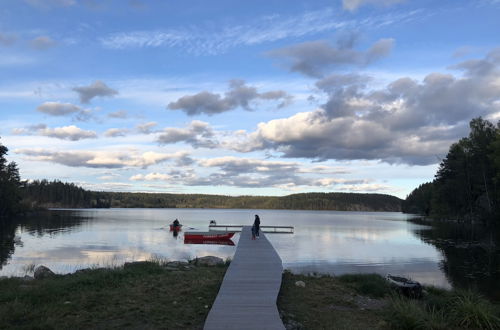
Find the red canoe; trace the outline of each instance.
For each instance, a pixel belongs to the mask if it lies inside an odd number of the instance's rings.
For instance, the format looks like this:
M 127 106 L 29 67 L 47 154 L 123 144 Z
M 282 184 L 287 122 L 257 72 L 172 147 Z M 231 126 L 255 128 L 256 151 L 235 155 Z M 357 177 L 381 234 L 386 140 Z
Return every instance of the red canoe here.
M 222 233 L 214 232 L 185 232 L 184 235 L 185 240 L 227 240 L 231 238 L 232 238 L 235 233 L 233 232 L 226 232 Z
M 235 245 L 233 241 L 230 239 L 203 240 L 197 239 L 186 239 L 185 237 L 184 242 L 184 244 L 205 244 L 224 245 L 233 246 Z
M 178 225 L 176 226 L 172 224 L 170 224 L 170 231 L 180 231 L 182 229 L 182 225 Z

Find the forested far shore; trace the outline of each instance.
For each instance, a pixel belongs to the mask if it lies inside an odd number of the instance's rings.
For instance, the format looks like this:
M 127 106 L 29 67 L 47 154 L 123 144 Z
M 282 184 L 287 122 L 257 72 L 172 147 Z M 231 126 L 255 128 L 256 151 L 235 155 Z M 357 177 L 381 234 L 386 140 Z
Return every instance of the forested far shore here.
M 275 196 L 234 196 L 199 194 L 143 193 L 121 192 L 106 192 L 88 191 L 72 183 L 65 183 L 57 180 L 53 181 L 43 180 L 21 181 L 17 164 L 13 162 L 8 163 L 5 156 L 8 152 L 8 148 L 0 144 L 0 208 L 0 218 L 47 208 L 212 208 L 270 209 L 315 210 L 364 211 L 400 211 L 402 200 L 394 196 L 382 194 L 342 193 L 335 192 L 329 193 L 302 193 L 279 197 Z
M 394 196 L 382 194 L 338 193 L 308 193 L 294 194 L 280 197 L 274 196 L 234 196 L 199 194 L 142 193 L 122 192 L 102 192 L 88 191 L 71 183 L 65 183 L 58 181 L 37 180 L 25 184 L 21 190 L 24 203 L 36 208 L 59 207 L 83 208 L 214 208 L 271 209 L 320 210 L 359 211 L 400 211 L 402 200 Z
M 411 192 L 404 201 L 402 207 L 403 212 L 426 215 L 434 218 L 487 223 L 500 225 L 500 120 L 496 127 L 490 122 L 479 117 L 474 119 L 470 123 L 470 134 L 451 145 L 448 153 L 441 163 L 433 181 L 422 184 Z

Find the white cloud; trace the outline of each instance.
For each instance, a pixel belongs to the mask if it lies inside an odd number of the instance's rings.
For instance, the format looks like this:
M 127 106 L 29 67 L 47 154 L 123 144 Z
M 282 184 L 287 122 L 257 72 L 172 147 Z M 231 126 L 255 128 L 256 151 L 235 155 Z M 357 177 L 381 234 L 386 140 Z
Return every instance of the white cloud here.
M 40 8 L 47 9 L 51 7 L 67 7 L 72 6 L 77 4 L 76 0 L 24 0 L 24 2 L 32 6 Z
M 146 175 L 140 174 L 135 175 L 131 177 L 130 178 L 131 181 L 168 181 L 174 178 L 173 177 L 172 175 L 158 173 L 154 172 L 156 173 L 150 173 Z
M 286 157 L 347 160 L 359 159 L 380 160 L 390 163 L 402 163 L 423 165 L 436 163 L 447 151 L 450 144 L 466 134 L 468 121 L 479 116 L 494 118 L 499 111 L 500 84 L 498 84 L 498 76 L 500 72 L 500 49 L 494 49 L 483 59 L 466 61 L 452 67 L 463 72 L 462 76 L 454 76 L 450 74 L 430 73 L 421 81 L 408 78 L 397 79 L 383 88 L 367 88 L 366 83 L 370 78 L 358 75 L 333 75 L 317 81 L 316 86 L 328 96 L 327 102 L 315 111 L 298 113 L 290 117 L 272 120 L 259 124 L 256 131 L 250 133 L 242 132 L 238 141 L 232 144 L 222 143 L 226 147 L 243 152 L 266 149 L 273 149 L 280 152 Z
M 53 47 L 57 44 L 56 43 L 53 39 L 47 36 L 40 36 L 36 38 L 35 38 L 30 41 L 30 45 L 33 49 L 40 50 L 45 50 Z
M 73 125 L 68 126 L 58 127 L 51 128 L 44 124 L 38 124 L 20 128 L 15 128 L 12 130 L 12 134 L 17 135 L 35 135 L 51 137 L 63 140 L 76 141 L 86 139 L 93 139 L 97 138 L 97 134 L 93 131 L 87 131 Z
M 204 148 L 215 148 L 218 146 L 218 142 L 213 140 L 214 132 L 208 123 L 202 121 L 194 120 L 189 124 L 187 128 L 177 128 L 173 127 L 165 128 L 157 138 L 157 142 L 161 145 L 183 142 L 190 144 L 195 148 L 203 147 Z
M 44 103 L 37 107 L 37 110 L 46 114 L 48 114 L 52 116 L 64 116 L 70 114 L 76 113 L 82 111 L 82 110 L 83 109 L 78 106 L 69 103 L 55 102 L 44 102 Z
M 108 114 L 108 117 L 112 118 L 125 119 L 129 116 L 128 115 L 127 111 L 121 110 L 113 112 L 112 112 Z
M 156 122 L 148 122 L 146 123 L 138 124 L 136 128 L 139 133 L 146 134 L 150 134 L 154 132 L 151 130 L 159 124 Z
M 37 132 L 40 135 L 66 140 L 76 141 L 84 139 L 97 138 L 97 134 L 93 131 L 83 130 L 73 125 L 61 127 L 51 128 L 46 128 L 42 129 Z
M 119 49 L 153 47 L 174 47 L 183 49 L 188 52 L 200 55 L 213 55 L 223 53 L 231 48 L 239 46 L 249 46 L 273 42 L 290 38 L 299 38 L 329 31 L 360 29 L 368 29 L 389 24 L 395 24 L 417 18 L 421 11 L 415 11 L 404 13 L 394 13 L 378 16 L 373 16 L 369 19 L 361 20 L 350 19 L 350 20 L 340 19 L 334 10 L 330 8 L 319 10 L 309 11 L 297 16 L 290 16 L 276 15 L 257 18 L 248 24 L 236 25 L 231 26 L 223 25 L 216 29 L 210 27 L 200 26 L 180 27 L 175 29 L 163 30 L 121 32 L 108 35 L 100 40 L 103 46 L 107 48 Z
M 221 113 L 240 107 L 248 111 L 253 111 L 253 103 L 259 100 L 274 101 L 280 102 L 276 107 L 281 108 L 291 103 L 292 97 L 282 90 L 277 90 L 261 93 L 257 91 L 257 88 L 246 85 L 245 81 L 236 79 L 229 82 L 229 89 L 224 95 L 216 94 L 206 91 L 201 92 L 193 95 L 185 95 L 174 102 L 170 102 L 167 107 L 172 110 L 181 110 L 190 115 L 195 115 L 204 113 L 210 115 Z
M 332 68 L 336 68 L 355 65 L 358 66 L 364 66 L 388 55 L 391 51 L 394 43 L 394 39 L 381 39 L 374 43 L 370 48 L 365 51 L 354 50 L 355 38 L 352 37 L 346 40 L 339 40 L 338 45 L 332 45 L 325 41 L 314 41 L 306 42 L 278 49 L 268 52 L 268 55 L 274 57 L 285 60 L 290 67 L 290 71 L 297 72 L 314 77 L 319 77 Z
M 135 167 L 144 168 L 167 161 L 182 161 L 190 155 L 186 152 L 164 153 L 151 152 L 151 151 L 140 153 L 136 151 L 88 151 L 84 150 L 66 151 L 56 151 L 48 149 L 32 149 L 18 149 L 14 150 L 15 153 L 27 156 L 29 160 L 52 162 L 72 167 L 107 168 L 112 168 Z
M 9 34 L 4 33 L 0 32 L 0 45 L 3 46 L 10 46 L 14 44 L 16 42 L 17 38 L 15 35 Z
M 129 131 L 128 129 L 122 128 L 110 128 L 103 134 L 107 137 L 115 137 L 126 136 Z
M 89 103 L 93 98 L 98 97 L 112 97 L 118 94 L 118 91 L 115 90 L 106 85 L 106 84 L 98 79 L 88 86 L 82 86 L 73 88 L 73 91 L 78 92 L 81 103 Z
M 360 7 L 366 5 L 386 6 L 390 6 L 399 3 L 406 1 L 404 0 L 342 0 L 343 6 L 343 8 L 350 11 L 354 11 L 358 9 Z

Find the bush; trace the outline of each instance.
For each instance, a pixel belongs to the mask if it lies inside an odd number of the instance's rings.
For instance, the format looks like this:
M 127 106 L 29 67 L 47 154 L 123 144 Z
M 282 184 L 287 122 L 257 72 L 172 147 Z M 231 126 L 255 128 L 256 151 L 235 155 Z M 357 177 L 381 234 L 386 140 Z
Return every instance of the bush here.
M 400 296 L 393 296 L 390 304 L 387 310 L 387 320 L 393 329 L 399 329 L 403 330 L 408 329 L 425 329 L 426 312 L 422 303 L 415 300 L 409 300 Z
M 497 316 L 493 306 L 480 295 L 471 291 L 462 291 L 456 291 L 451 298 L 450 311 L 454 321 L 454 323 L 461 327 L 487 329 L 500 329 L 500 318 Z
M 377 274 L 346 274 L 338 277 L 341 282 L 346 284 L 352 288 L 360 294 L 367 295 L 371 297 L 378 298 L 382 297 L 389 293 L 390 293 L 390 287 L 386 280 L 381 276 Z

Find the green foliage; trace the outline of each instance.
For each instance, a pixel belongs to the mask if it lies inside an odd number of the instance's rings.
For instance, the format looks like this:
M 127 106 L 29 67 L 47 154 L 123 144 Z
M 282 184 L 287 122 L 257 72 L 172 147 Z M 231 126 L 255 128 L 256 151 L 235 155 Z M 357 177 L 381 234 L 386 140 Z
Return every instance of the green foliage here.
M 409 300 L 403 297 L 398 296 L 394 296 L 391 301 L 386 313 L 386 319 L 391 323 L 391 328 L 404 330 L 417 329 L 426 329 L 425 324 L 426 313 L 424 307 L 421 302 L 414 300 Z
M 178 329 L 201 329 L 209 310 L 217 294 L 225 272 L 226 267 L 194 267 L 188 270 L 171 271 L 158 262 L 135 263 L 130 267 L 121 267 L 113 269 L 102 269 L 86 270 L 72 274 L 39 280 L 25 281 L 19 278 L 0 279 L 0 329 L 71 329 L 157 329 L 161 328 Z
M 295 194 L 281 197 L 267 196 L 236 196 L 189 194 L 148 193 L 102 192 L 94 192 L 85 190 L 71 183 L 63 183 L 59 181 L 48 182 L 47 180 L 28 182 L 23 189 L 24 201 L 29 204 L 50 207 L 89 207 L 93 208 L 108 207 L 135 208 L 223 208 L 246 209 L 293 209 L 316 210 L 367 211 L 399 211 L 401 202 L 399 198 L 393 196 L 380 194 L 334 193 L 317 193 Z
M 339 281 L 347 285 L 353 289 L 360 294 L 366 295 L 372 297 L 379 298 L 384 296 L 390 293 L 390 287 L 387 282 L 383 277 L 378 274 L 346 274 L 338 277 Z
M 426 288 L 427 293 L 423 300 L 418 300 L 410 299 L 397 295 L 393 296 L 389 305 L 386 311 L 386 318 L 393 329 L 500 329 L 500 320 L 498 316 L 498 312 L 493 304 L 483 298 L 475 292 L 458 290 L 448 291 L 432 288 Z
M 346 329 L 354 330 L 377 329 L 387 329 L 383 316 L 382 310 L 386 303 L 385 299 L 374 299 L 359 295 L 356 291 L 347 284 L 340 281 L 338 277 L 330 276 L 310 276 L 294 274 L 284 271 L 277 303 L 282 319 L 289 329 Z M 295 285 L 296 281 L 301 281 L 305 282 L 305 287 Z
M 0 217 L 10 216 L 18 212 L 19 210 L 21 198 L 20 193 L 21 182 L 18 168 L 16 163 L 12 162 L 8 163 L 5 157 L 9 149 L 0 143 Z
M 34 181 L 25 183 L 25 184 L 22 190 L 24 203 L 30 205 L 33 209 L 37 206 L 46 207 L 90 208 L 97 208 L 110 207 L 110 202 L 105 195 L 105 193 L 88 191 L 71 183 L 64 183 L 57 180 L 50 182 L 46 180 L 36 180 Z
M 399 211 L 401 202 L 399 198 L 393 196 L 380 194 L 334 193 L 315 193 L 295 194 L 281 197 L 267 196 L 236 196 L 189 194 L 145 193 L 129 193 L 107 192 L 102 193 L 105 199 L 111 200 L 111 207 L 135 207 L 158 208 L 223 208 L 246 209 L 287 209 L 320 210 L 365 211 Z
M 470 291 L 456 291 L 451 299 L 450 310 L 455 323 L 461 327 L 479 329 L 500 329 L 500 319 L 492 305 L 477 293 Z
M 402 203 L 402 211 L 405 213 L 429 215 L 431 210 L 431 203 L 433 194 L 434 186 L 432 182 L 428 182 L 420 185 L 420 186 L 412 191 Z
M 403 212 L 458 219 L 482 219 L 486 221 L 499 220 L 500 206 L 500 126 L 496 127 L 490 122 L 479 117 L 471 120 L 469 136 L 461 139 L 456 143 L 452 144 L 446 157 L 442 160 L 433 182 L 424 184 L 415 189 L 406 199 L 403 205 Z

